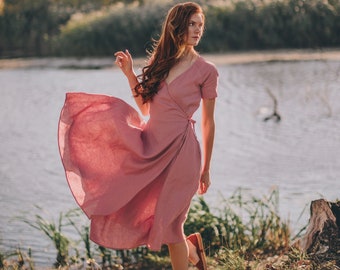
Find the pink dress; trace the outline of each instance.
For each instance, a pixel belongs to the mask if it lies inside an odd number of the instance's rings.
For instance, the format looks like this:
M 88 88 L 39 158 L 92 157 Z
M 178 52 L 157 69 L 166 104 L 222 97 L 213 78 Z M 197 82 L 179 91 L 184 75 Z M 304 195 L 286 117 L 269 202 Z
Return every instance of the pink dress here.
M 91 221 L 90 239 L 102 246 L 114 249 L 129 249 L 146 244 L 151 250 L 159 250 L 162 244 L 179 243 L 185 239 L 183 228 L 191 200 L 198 188 L 201 168 L 201 158 L 200 147 L 195 134 L 194 125 L 195 121 L 190 118 L 200 105 L 201 98 L 215 98 L 218 74 L 214 65 L 199 57 L 192 66 L 168 84 L 163 81 L 150 106 L 150 118 L 146 123 L 133 108 L 123 101 L 114 97 L 82 93 L 67 93 L 65 103 L 59 120 L 59 148 L 69 186 L 76 201 Z

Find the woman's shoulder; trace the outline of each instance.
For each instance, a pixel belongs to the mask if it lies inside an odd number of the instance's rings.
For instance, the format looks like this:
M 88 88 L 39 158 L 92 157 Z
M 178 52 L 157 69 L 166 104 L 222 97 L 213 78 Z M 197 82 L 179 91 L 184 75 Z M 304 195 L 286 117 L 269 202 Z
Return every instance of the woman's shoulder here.
M 197 59 L 200 72 L 203 73 L 216 73 L 218 76 L 218 71 L 216 65 L 214 63 L 207 60 L 202 56 L 198 56 L 200 57 Z
M 217 89 L 218 79 L 219 75 L 216 66 L 212 62 L 208 61 L 202 57 L 201 57 L 197 60 L 199 61 L 197 67 L 198 72 L 197 73 L 202 98 L 205 99 L 212 99 L 217 97 Z

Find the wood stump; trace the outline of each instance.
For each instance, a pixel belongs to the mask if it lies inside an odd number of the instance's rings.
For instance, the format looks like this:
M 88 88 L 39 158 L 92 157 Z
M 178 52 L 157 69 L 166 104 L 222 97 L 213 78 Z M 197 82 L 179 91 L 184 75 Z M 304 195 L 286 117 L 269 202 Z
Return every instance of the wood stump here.
M 310 212 L 311 216 L 309 222 L 305 236 L 302 237 L 299 242 L 300 248 L 308 254 L 312 256 L 315 261 L 322 263 L 328 261 L 335 261 L 336 265 L 340 267 L 340 201 L 335 203 L 329 202 L 322 199 L 311 201 Z

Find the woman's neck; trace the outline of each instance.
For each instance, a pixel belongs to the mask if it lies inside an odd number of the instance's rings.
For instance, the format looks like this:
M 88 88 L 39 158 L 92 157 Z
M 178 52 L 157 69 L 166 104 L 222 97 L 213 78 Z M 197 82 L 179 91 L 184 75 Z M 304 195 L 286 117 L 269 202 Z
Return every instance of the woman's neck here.
M 184 51 L 180 57 L 180 61 L 191 61 L 198 55 L 197 53 L 192 46 L 188 47 L 184 50 Z

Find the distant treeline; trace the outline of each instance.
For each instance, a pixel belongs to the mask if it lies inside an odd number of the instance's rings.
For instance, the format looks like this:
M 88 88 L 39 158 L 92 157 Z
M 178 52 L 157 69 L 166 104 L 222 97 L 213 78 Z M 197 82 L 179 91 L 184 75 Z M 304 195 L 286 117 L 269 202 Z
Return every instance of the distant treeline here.
M 110 55 L 117 50 L 128 48 L 136 55 L 145 55 L 145 50 L 150 48 L 152 38 L 157 39 L 164 18 L 169 7 L 173 5 L 175 1 L 160 1 L 142 0 L 138 1 L 96 0 L 0 0 L 0 57 L 45 56 L 105 56 Z M 204 8 L 206 16 L 206 28 L 203 40 L 199 46 L 199 50 L 206 53 L 213 52 L 222 52 L 240 50 L 296 48 L 309 48 L 340 47 L 340 0 L 334 0 L 238 0 L 213 1 L 198 1 Z

